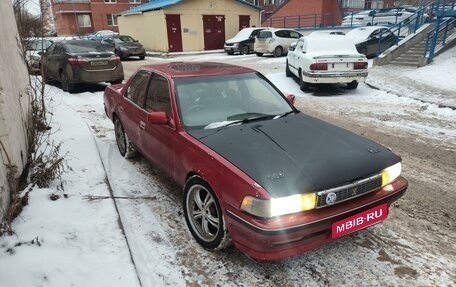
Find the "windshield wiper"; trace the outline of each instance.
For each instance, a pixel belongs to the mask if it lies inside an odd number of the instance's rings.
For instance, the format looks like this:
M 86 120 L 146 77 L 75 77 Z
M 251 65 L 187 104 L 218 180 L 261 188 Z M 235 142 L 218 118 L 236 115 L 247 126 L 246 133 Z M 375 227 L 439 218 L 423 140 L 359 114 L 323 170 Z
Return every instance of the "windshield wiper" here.
M 245 118 L 237 120 L 229 121 L 231 120 L 220 122 L 215 122 L 208 125 L 203 128 L 206 129 L 211 129 L 215 128 L 226 127 L 238 124 L 243 124 L 261 120 L 270 119 L 271 119 L 276 116 L 274 115 L 268 115 L 270 114 L 264 115 L 263 113 L 263 115 L 255 117 Z
M 285 113 L 278 115 L 277 115 L 272 119 L 276 119 L 288 116 L 289 115 L 295 113 L 295 111 L 291 110 L 293 111 L 289 111 Z

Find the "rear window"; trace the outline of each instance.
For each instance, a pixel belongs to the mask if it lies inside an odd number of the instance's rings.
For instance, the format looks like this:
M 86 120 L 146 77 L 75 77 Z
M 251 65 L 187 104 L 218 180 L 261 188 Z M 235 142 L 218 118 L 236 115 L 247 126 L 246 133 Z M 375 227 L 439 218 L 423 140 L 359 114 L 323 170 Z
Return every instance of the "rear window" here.
M 258 38 L 271 38 L 272 36 L 272 32 L 270 31 L 266 31 L 262 30 L 264 31 L 260 31 L 257 37 Z
M 92 41 L 88 40 L 90 41 L 71 42 L 66 44 L 66 46 L 69 52 L 75 53 L 94 52 L 108 52 L 112 51 L 112 47 L 108 45 L 106 45 L 96 41 Z

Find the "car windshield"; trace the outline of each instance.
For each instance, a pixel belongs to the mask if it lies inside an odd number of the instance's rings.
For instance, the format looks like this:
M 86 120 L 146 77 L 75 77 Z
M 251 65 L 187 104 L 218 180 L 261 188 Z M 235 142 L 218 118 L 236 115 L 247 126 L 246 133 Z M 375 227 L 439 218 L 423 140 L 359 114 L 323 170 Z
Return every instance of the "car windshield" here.
M 67 43 L 67 47 L 69 52 L 75 53 L 96 52 L 109 52 L 113 49 L 109 46 L 96 41 L 92 41 L 88 40 L 87 41 L 83 41 L 73 42 Z
M 114 42 L 119 43 L 123 43 L 121 42 L 128 43 L 132 43 L 136 41 L 131 37 L 129 36 L 121 36 L 113 38 L 114 40 Z
M 255 120 L 264 120 L 278 118 L 294 111 L 290 105 L 276 89 L 265 79 L 257 73 L 251 73 L 245 74 L 223 75 L 183 78 L 179 78 L 175 80 L 179 110 L 184 127 L 190 129 L 204 129 L 218 128 L 231 125 L 244 123 Z

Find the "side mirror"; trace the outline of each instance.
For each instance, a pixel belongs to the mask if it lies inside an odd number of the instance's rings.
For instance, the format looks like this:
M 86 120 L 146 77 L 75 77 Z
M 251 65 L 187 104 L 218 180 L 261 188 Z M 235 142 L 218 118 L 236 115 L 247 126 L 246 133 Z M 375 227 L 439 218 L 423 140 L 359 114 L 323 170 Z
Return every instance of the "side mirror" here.
M 295 50 L 295 46 L 290 46 L 288 50 L 290 51 L 294 51 Z
M 294 105 L 295 101 L 295 95 L 291 94 L 288 94 L 286 97 L 287 101 L 293 105 Z
M 147 118 L 147 122 L 151 124 L 155 124 L 164 125 L 168 123 L 168 119 L 166 113 L 162 111 L 158 111 L 160 112 L 152 112 L 148 113 Z

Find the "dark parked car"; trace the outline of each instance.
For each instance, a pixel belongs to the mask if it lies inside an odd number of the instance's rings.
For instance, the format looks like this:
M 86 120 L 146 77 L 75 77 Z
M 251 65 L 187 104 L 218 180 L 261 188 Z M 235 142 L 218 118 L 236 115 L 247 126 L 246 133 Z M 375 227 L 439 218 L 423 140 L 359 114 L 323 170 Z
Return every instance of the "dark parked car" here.
M 241 30 L 232 38 L 227 40 L 224 45 L 224 49 L 227 54 L 232 55 L 235 53 L 239 53 L 242 55 L 246 55 L 252 52 L 254 48 L 255 38 L 259 32 L 265 28 L 249 27 L 251 28 L 245 28 Z
M 114 47 L 113 49 L 116 55 L 118 55 L 121 59 L 125 59 L 132 56 L 138 56 L 141 60 L 145 58 L 146 52 L 142 44 L 141 44 L 130 36 L 124 35 L 117 35 L 105 38 L 100 42 L 110 45 Z
M 368 26 L 366 27 L 360 27 L 352 30 L 345 35 L 350 38 L 354 41 L 358 52 L 365 55 L 369 58 L 378 56 L 381 53 L 394 45 L 398 42 L 398 36 L 391 31 L 388 27 L 380 26 Z
M 143 66 L 124 84 L 107 87 L 103 96 L 106 113 L 113 122 L 117 144 L 121 155 L 127 157 L 138 151 L 166 172 L 179 184 L 183 186 L 183 213 L 188 227 L 196 241 L 208 250 L 216 250 L 224 247 L 232 239 L 236 247 L 253 258 L 261 260 L 276 260 L 314 249 L 339 237 L 384 220 L 392 203 L 403 195 L 409 183 L 401 175 L 401 158 L 385 147 L 353 133 L 302 113 L 293 106 L 294 97 L 284 95 L 260 73 L 248 68 L 218 63 L 196 62 L 178 62 Z
M 53 43 L 42 56 L 41 60 L 43 77 L 47 81 L 54 80 L 60 82 L 64 91 L 72 92 L 76 83 L 86 83 L 109 82 L 114 84 L 121 83 L 124 78 L 123 67 L 121 63 L 120 58 L 113 53 L 111 47 L 96 41 L 86 40 L 70 40 Z

